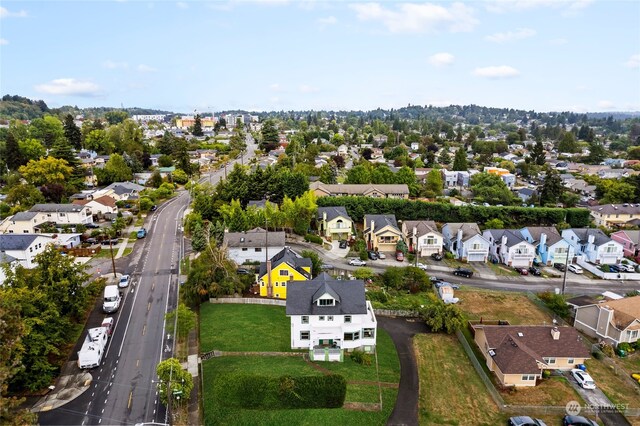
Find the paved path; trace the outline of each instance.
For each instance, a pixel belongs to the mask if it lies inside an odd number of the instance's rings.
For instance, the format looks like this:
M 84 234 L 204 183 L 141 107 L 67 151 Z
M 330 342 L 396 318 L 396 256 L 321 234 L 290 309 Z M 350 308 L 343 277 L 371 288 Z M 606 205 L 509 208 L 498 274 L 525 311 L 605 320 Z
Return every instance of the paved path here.
M 565 373 L 570 384 L 583 399 L 589 407 L 602 407 L 599 417 L 606 426 L 631 426 L 631 423 L 620 413 L 614 410 L 615 406 L 604 393 L 601 389 L 597 388 L 592 390 L 584 389 L 578 385 L 576 381 L 569 372 Z M 592 419 L 595 416 L 588 411 L 583 414 Z
M 419 384 L 418 371 L 413 346 L 413 336 L 419 333 L 424 333 L 428 331 L 426 325 L 421 321 L 414 321 L 398 318 L 390 318 L 377 316 L 378 325 L 389 333 L 396 347 L 401 367 L 401 375 L 398 394 L 395 407 L 387 422 L 387 425 L 418 425 L 418 410 Z

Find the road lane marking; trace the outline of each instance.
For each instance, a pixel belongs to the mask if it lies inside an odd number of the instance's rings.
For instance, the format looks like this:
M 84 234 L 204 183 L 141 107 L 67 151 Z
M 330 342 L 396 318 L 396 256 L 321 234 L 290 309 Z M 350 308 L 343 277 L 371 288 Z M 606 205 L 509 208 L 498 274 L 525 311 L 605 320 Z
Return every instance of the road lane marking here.
M 144 324 L 142 334 L 144 336 L 146 332 L 146 324 Z
M 105 404 L 106 404 L 108 400 L 106 398 L 105 400 Z M 104 412 L 104 409 L 103 410 Z
M 138 369 L 139 365 L 140 360 L 138 358 L 136 362 L 136 366 Z
M 153 291 L 155 287 L 155 280 L 152 284 L 151 290 Z
M 95 393 L 96 392 L 92 392 L 92 397 L 94 397 Z
M 102 418 L 101 420 L 100 418 L 98 423 L 101 424 Z
M 107 392 L 107 397 L 109 395 L 110 391 L 109 389 Z
M 132 391 L 130 391 L 129 399 L 128 400 L 128 404 L 127 408 L 130 410 L 131 409 L 132 397 Z
M 151 306 L 151 302 L 148 302 L 147 312 L 148 311 L 149 313 Z

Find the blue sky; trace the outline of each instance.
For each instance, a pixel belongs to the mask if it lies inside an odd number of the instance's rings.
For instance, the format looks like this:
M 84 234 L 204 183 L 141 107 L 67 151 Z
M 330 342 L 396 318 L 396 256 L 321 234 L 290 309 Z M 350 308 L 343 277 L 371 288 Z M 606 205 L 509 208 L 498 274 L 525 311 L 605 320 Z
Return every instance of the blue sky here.
M 640 5 L 639 1 L 541 0 L 396 2 L 288 1 L 283 0 L 233 1 L 4 1 L 0 5 L 0 92 L 44 100 L 51 106 L 67 105 L 157 108 L 180 112 L 244 109 L 258 111 L 324 109 L 364 110 L 419 105 L 473 104 L 541 111 L 640 111 Z

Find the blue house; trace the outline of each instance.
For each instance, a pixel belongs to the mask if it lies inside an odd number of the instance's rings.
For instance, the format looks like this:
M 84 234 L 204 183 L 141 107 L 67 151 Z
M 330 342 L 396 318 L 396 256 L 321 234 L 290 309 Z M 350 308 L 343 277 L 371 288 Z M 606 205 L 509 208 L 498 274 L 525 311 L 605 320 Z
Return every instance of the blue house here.
M 554 227 L 525 227 L 520 230 L 521 234 L 527 241 L 535 246 L 536 250 L 536 259 L 543 264 L 549 266 L 555 263 L 566 263 L 568 254 L 570 262 L 574 255 L 574 249 L 561 235 Z

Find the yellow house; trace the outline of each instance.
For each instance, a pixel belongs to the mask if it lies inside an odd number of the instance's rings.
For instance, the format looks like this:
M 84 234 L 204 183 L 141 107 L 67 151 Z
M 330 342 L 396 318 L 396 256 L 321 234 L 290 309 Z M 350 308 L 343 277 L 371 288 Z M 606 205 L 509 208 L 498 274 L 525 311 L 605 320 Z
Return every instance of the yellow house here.
M 287 289 L 289 281 L 303 281 L 311 279 L 311 273 L 312 263 L 310 259 L 301 257 L 289 248 L 285 248 L 272 257 L 268 262 L 261 262 L 258 277 L 258 281 L 260 288 L 260 296 L 286 299 Z
M 397 222 L 394 215 L 365 215 L 364 220 L 364 238 L 367 244 L 367 249 L 384 252 L 395 252 L 398 241 L 403 240 L 403 234 L 397 226 Z
M 486 325 L 481 323 L 473 325 L 474 339 L 485 358 L 487 367 L 494 373 L 503 386 L 514 386 L 518 387 L 535 386 L 537 382 L 542 376 L 543 370 L 570 370 L 581 364 L 590 357 L 590 352 L 583 342 L 577 330 L 572 327 L 536 326 Z

